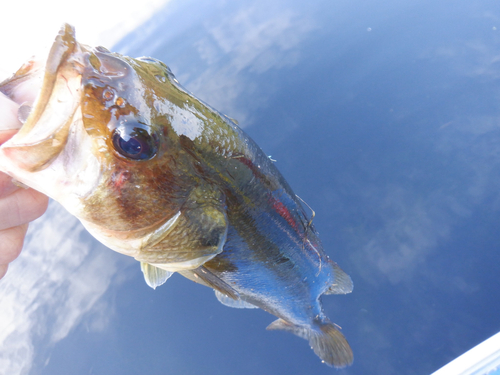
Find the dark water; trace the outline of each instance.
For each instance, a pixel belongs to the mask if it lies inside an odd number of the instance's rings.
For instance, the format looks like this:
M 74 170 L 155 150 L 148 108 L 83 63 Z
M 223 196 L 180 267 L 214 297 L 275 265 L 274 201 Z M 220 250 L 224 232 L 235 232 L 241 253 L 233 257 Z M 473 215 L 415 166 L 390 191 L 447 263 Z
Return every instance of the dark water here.
M 353 366 L 338 371 L 321 364 L 304 340 L 285 333 L 264 331 L 274 318 L 259 310 L 236 310 L 220 305 L 210 290 L 176 276 L 155 291 L 147 287 L 137 266 L 79 233 L 83 246 L 93 246 L 92 254 L 103 253 L 101 266 L 89 267 L 97 278 L 109 272 L 99 298 L 80 301 L 80 315 L 66 333 L 51 337 L 50 329 L 57 329 L 57 312 L 68 304 L 64 298 L 45 313 L 47 321 L 33 322 L 32 374 L 428 374 L 500 330 L 500 287 L 499 274 L 500 251 L 500 7 L 497 1 L 314 1 L 173 1 L 144 25 L 125 37 L 113 50 L 133 56 L 151 55 L 167 63 L 185 87 L 228 116 L 233 117 L 274 160 L 297 194 L 316 210 L 315 223 L 328 254 L 354 279 L 354 293 L 344 296 L 326 296 L 323 300 L 326 314 L 341 326 L 355 353 Z M 43 306 L 33 310 L 42 315 Z

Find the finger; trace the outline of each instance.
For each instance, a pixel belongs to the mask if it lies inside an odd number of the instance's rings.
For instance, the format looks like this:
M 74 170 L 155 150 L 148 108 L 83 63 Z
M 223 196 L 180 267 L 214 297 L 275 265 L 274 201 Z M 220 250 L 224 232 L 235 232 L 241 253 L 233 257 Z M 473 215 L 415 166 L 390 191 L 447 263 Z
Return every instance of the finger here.
M 0 145 L 4 143 L 14 135 L 22 125 L 18 118 L 19 105 L 5 95 L 0 92 Z
M 0 279 L 4 277 L 6 273 L 8 268 L 8 264 L 0 264 Z
M 9 214 L 0 216 L 0 230 L 15 227 L 19 225 L 27 223 L 34 220 L 42 215 L 46 211 L 48 203 L 48 198 L 43 194 L 32 189 L 20 189 L 15 191 L 15 192 L 0 200 L 0 212 L 4 212 Z
M 9 195 L 19 188 L 19 187 L 14 184 L 11 177 L 5 174 L 0 172 L 0 199 Z
M 11 262 L 16 259 L 19 255 L 22 249 L 24 241 L 25 236 L 28 228 L 28 224 L 18 226 L 0 231 L 0 264 L 7 264 Z

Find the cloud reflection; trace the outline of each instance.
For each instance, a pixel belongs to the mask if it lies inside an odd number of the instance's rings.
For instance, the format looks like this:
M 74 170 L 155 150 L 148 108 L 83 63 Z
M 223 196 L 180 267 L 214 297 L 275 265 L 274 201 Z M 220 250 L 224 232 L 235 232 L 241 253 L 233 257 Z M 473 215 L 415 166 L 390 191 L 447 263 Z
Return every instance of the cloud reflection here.
M 491 187 L 500 185 L 500 117 L 483 115 L 466 117 L 459 115 L 444 125 L 436 124 L 432 131 L 433 137 L 427 140 L 427 145 L 432 145 L 432 164 L 424 163 L 413 171 L 409 169 L 404 179 L 394 181 L 385 185 L 357 187 L 369 211 L 375 214 L 381 224 L 376 230 L 369 229 L 365 230 L 364 245 L 353 253 L 352 258 L 357 265 L 359 274 L 372 284 L 379 285 L 382 280 L 395 284 L 406 281 L 410 281 L 425 274 L 429 257 L 437 252 L 447 251 L 445 247 L 449 240 L 457 235 L 456 230 L 462 223 L 467 222 L 477 209 L 487 200 L 492 209 L 500 209 L 500 199 L 497 193 L 492 193 Z M 478 289 L 476 285 L 466 285 L 463 279 L 457 278 L 451 283 L 442 283 L 441 279 L 434 276 L 428 276 L 440 281 L 436 284 L 452 286 L 457 291 L 470 293 Z
M 372 204 L 379 207 L 377 211 L 380 221 L 385 224 L 372 234 L 362 249 L 356 252 L 353 256 L 356 260 L 356 264 L 360 265 L 359 273 L 376 285 L 381 281 L 380 273 L 384 276 L 381 280 L 387 280 L 394 284 L 410 279 L 415 275 L 415 271 L 424 264 L 428 256 L 438 245 L 439 241 L 447 237 L 450 231 L 451 224 L 450 219 L 443 207 L 439 207 L 439 199 L 435 199 L 431 196 L 426 199 L 419 198 L 417 192 L 400 185 L 388 185 L 377 192 L 373 191 L 369 194 Z M 371 267 L 366 267 L 367 263 Z
M 171 69 L 181 83 L 197 96 L 219 110 L 238 120 L 242 127 L 249 124 L 253 113 L 259 108 L 266 105 L 268 97 L 279 88 L 270 83 L 266 85 L 260 76 L 273 69 L 294 66 L 307 56 L 300 55 L 304 42 L 318 26 L 309 7 L 304 7 L 303 11 L 298 11 L 297 7 L 285 2 L 278 4 L 270 4 L 266 1 L 259 1 L 234 7 L 229 5 L 224 1 L 215 1 L 208 4 L 196 3 L 197 11 L 186 16 L 181 23 L 168 15 L 175 10 L 176 4 L 167 4 L 164 10 L 116 45 L 117 52 L 131 56 L 153 56 L 165 62 Z M 245 105 L 238 102 L 244 99 Z
M 250 121 L 250 114 L 255 108 L 248 106 L 244 112 L 235 106 L 235 102 L 244 90 L 246 94 L 259 91 L 259 87 L 252 83 L 252 77 L 262 74 L 272 69 L 277 69 L 297 64 L 301 57 L 299 52 L 299 48 L 304 40 L 314 28 L 312 20 L 306 14 L 300 14 L 284 8 L 279 12 L 268 12 L 265 6 L 252 5 L 239 10 L 233 14 L 222 19 L 218 19 L 216 23 L 206 25 L 207 32 L 199 39 L 195 43 L 199 56 L 208 67 L 192 81 L 186 76 L 180 76 L 181 83 L 185 80 L 191 90 L 217 108 L 222 108 L 240 121 L 243 126 Z M 256 95 L 254 106 L 262 106 L 269 93 L 265 95 Z
M 35 349 L 47 351 L 57 342 L 65 338 L 71 330 L 90 314 L 94 317 L 90 329 L 98 330 L 103 328 L 112 306 L 108 306 L 109 302 L 101 298 L 110 286 L 118 269 L 122 269 L 130 260 L 107 249 L 91 238 L 77 220 L 56 203 L 51 202 L 47 214 L 40 219 L 31 224 L 22 254 L 11 266 L 5 278 L 0 281 L 0 368 L 4 374 L 23 374 L 28 373 L 38 354 Z

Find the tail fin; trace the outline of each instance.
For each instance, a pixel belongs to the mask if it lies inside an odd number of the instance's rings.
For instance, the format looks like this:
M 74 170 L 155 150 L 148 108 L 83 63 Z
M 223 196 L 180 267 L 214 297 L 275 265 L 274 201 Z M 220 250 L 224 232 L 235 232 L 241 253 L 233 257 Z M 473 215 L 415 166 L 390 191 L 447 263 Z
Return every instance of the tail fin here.
M 278 319 L 270 324 L 267 328 L 269 330 L 282 330 L 290 332 L 302 338 L 310 340 L 308 341 L 314 351 L 326 364 L 339 368 L 345 367 L 353 363 L 353 353 L 347 341 L 344 336 L 332 323 L 328 322 L 319 323 L 318 330 L 308 326 L 300 326 L 289 323 L 282 319 Z
M 353 353 L 347 341 L 342 333 L 336 329 L 334 325 L 330 323 L 326 323 L 319 327 L 321 332 L 317 332 L 312 330 L 309 338 L 309 342 L 315 353 L 324 361 L 331 366 L 339 367 L 344 367 L 353 363 Z

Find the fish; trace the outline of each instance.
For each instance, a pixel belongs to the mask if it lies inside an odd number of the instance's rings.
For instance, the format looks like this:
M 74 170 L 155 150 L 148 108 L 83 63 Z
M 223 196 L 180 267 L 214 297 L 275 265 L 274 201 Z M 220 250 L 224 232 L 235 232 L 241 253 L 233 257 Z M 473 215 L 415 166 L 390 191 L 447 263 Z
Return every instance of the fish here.
M 302 200 L 297 196 L 276 167 L 273 160 L 231 119 L 206 104 L 181 86 L 167 65 L 151 57 L 132 58 L 112 52 L 103 47 L 93 47 L 77 42 L 74 28 L 66 23 L 59 32 L 44 63 L 32 60 L 25 64 L 11 77 L 0 83 L 0 92 L 15 101 L 25 91 L 33 92 L 33 101 L 18 104 L 22 126 L 14 136 L 0 147 L 0 170 L 9 175 L 18 183 L 31 187 L 49 196 L 78 218 L 91 235 L 112 250 L 137 259 L 148 286 L 155 288 L 166 282 L 173 273 L 213 289 L 217 298 L 222 304 L 235 308 L 259 308 L 277 317 L 266 329 L 286 331 L 307 340 L 314 351 L 324 363 L 340 369 L 353 363 L 352 349 L 338 326 L 329 320 L 322 308 L 321 295 L 350 293 L 353 289 L 352 280 L 325 252 L 312 220 L 314 213 L 308 215 Z

